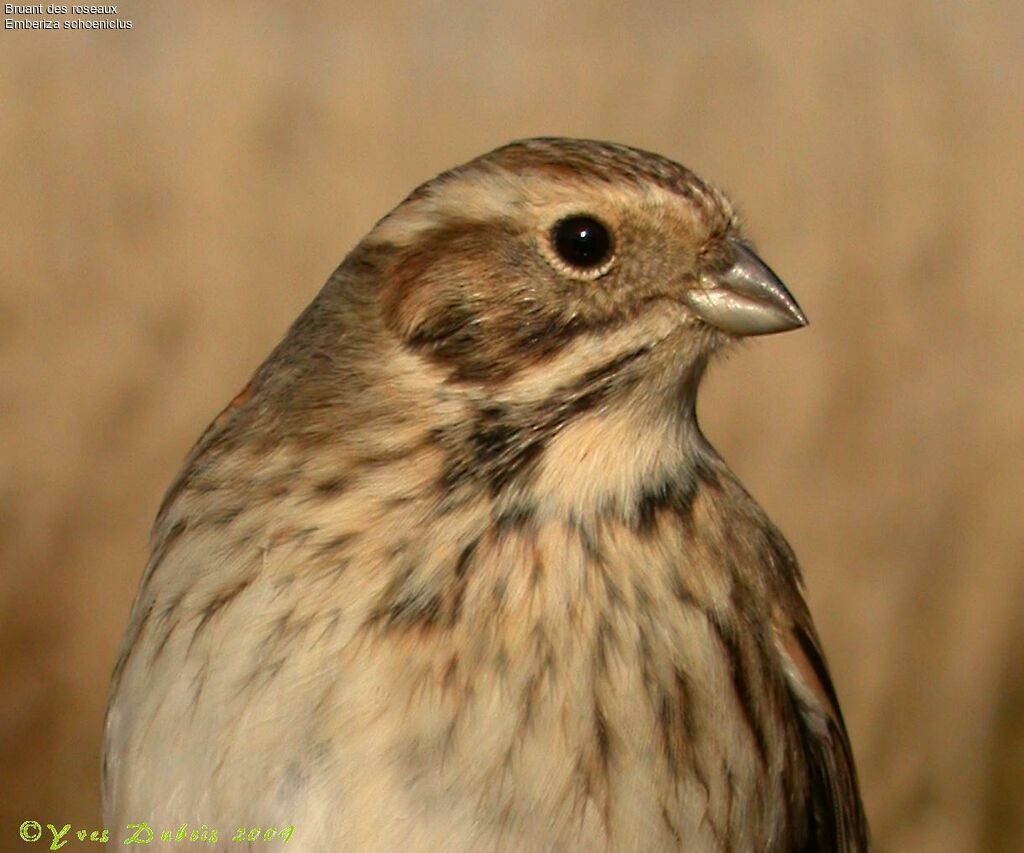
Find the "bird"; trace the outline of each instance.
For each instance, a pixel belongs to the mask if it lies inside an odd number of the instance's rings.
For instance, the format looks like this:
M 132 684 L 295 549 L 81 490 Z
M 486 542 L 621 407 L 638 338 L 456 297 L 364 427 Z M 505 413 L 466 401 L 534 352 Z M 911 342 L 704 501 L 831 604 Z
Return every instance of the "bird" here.
M 791 547 L 704 436 L 696 418 L 696 394 L 710 361 L 748 337 L 801 329 L 808 319 L 782 282 L 757 252 L 725 193 L 669 158 L 617 143 L 549 137 L 514 141 L 435 177 L 414 190 L 354 247 L 248 383 L 201 435 L 158 509 L 146 564 L 113 674 L 106 719 L 102 775 L 105 819 L 115 840 L 182 831 L 224 850 L 276 838 L 301 851 L 867 851 L 869 836 L 851 745 Z

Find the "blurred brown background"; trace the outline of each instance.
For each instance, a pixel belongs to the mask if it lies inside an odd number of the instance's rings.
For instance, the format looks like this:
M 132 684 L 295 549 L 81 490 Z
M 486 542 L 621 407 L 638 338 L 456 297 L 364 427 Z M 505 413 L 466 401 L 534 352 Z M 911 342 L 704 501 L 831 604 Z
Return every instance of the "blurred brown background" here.
M 664 153 L 723 185 L 737 199 L 764 255 L 785 279 L 813 321 L 806 331 L 755 342 L 712 371 L 701 405 L 706 431 L 795 544 L 850 724 L 878 847 L 884 851 L 1016 851 L 1024 848 L 1024 283 L 1020 217 L 1024 172 L 1024 7 L 1021 3 L 548 3 L 129 3 L 119 9 L 132 31 L 0 33 L 0 850 L 20 849 L 16 829 L 22 820 L 99 825 L 98 756 L 107 679 L 145 557 L 147 529 L 164 489 L 199 431 L 240 386 L 358 237 L 419 181 L 514 137 L 554 134 L 613 139 Z

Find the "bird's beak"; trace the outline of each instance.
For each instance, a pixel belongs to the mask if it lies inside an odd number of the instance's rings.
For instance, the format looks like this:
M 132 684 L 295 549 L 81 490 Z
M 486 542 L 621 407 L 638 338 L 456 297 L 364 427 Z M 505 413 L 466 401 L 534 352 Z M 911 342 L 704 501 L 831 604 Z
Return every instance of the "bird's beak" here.
M 808 321 L 796 301 L 773 271 L 747 246 L 738 240 L 727 239 L 734 254 L 734 263 L 722 273 L 702 275 L 699 285 L 688 290 L 683 299 L 704 322 L 736 335 L 745 336 L 775 333 L 796 329 L 807 325 Z

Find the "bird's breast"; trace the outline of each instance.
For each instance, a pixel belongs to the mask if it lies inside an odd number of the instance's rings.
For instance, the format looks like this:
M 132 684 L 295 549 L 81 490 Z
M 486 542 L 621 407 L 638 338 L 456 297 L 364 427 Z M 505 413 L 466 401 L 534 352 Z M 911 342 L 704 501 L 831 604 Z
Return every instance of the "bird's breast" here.
M 454 815 L 465 814 L 479 845 L 509 838 L 516 849 L 546 849 L 551 837 L 563 838 L 567 849 L 585 849 L 611 841 L 622 850 L 671 849 L 684 839 L 690 849 L 716 849 L 725 837 L 763 847 L 772 818 L 783 809 L 781 738 L 773 737 L 780 713 L 767 686 L 774 681 L 766 660 L 719 606 L 731 593 L 723 573 L 703 572 L 699 562 L 710 554 L 685 545 L 690 534 L 669 515 L 657 514 L 645 531 L 623 521 L 586 525 L 568 519 L 540 521 L 525 516 L 488 530 L 455 557 L 456 571 L 433 587 L 419 578 L 402 594 L 390 588 L 387 600 L 369 619 L 364 637 L 344 650 L 329 730 L 342 731 L 359 764 L 344 784 L 376 792 L 409 824 L 443 825 Z
M 628 444 L 629 464 L 588 467 L 588 427 L 580 426 L 549 447 L 529 487 L 510 505 L 486 493 L 438 504 L 434 490 L 444 462 L 433 450 L 349 480 L 311 477 L 306 485 L 214 525 L 197 502 L 169 530 L 159 574 L 166 584 L 154 600 L 139 599 L 138 639 L 111 710 L 120 732 L 115 788 L 174 792 L 162 807 L 208 823 L 207 810 L 236 819 L 305 821 L 362 849 L 478 849 L 506 842 L 512 849 L 675 849 L 718 849 L 726 838 L 742 849 L 764 848 L 784 798 L 785 738 L 771 736 L 784 716 L 775 691 L 777 675 L 753 624 L 735 618 L 736 582 L 724 556 L 727 532 L 718 511 L 720 483 L 708 472 L 677 482 L 663 476 L 664 458 Z M 593 488 L 561 508 L 551 496 L 571 464 L 579 484 L 590 475 Z M 236 554 L 214 570 L 202 557 L 217 552 Z M 651 476 L 637 476 L 637 453 L 649 468 Z M 146 806 L 124 792 L 123 803 Z

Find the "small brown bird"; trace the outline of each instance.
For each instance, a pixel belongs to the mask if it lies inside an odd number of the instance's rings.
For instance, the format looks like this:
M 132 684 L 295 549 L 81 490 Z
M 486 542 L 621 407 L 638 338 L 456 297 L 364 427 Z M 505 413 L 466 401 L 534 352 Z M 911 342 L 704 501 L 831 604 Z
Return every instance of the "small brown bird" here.
M 114 676 L 107 721 L 104 778 L 106 820 L 119 840 L 144 821 L 156 834 L 186 824 L 226 848 L 293 827 L 290 846 L 301 851 L 865 851 L 869 846 L 851 750 L 790 547 L 698 430 L 694 398 L 709 358 L 738 337 L 796 329 L 807 322 L 785 287 L 749 247 L 728 199 L 687 169 L 656 155 L 609 143 L 537 138 L 510 144 L 424 184 L 382 220 L 349 255 L 247 386 L 202 435 L 158 512 L 147 565 Z

